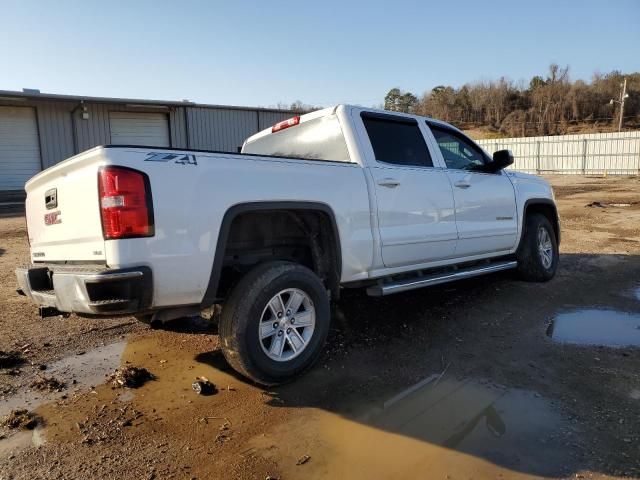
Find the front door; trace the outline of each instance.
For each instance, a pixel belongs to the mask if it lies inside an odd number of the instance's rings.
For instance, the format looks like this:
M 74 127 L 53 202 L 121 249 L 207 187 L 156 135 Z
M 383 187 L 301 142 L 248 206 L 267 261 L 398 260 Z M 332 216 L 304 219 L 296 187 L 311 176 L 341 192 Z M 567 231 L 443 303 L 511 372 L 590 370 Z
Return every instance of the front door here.
M 421 129 L 416 120 L 408 117 L 363 113 L 362 120 L 372 148 L 375 159 L 370 169 L 373 178 L 378 210 L 378 219 L 383 263 L 387 267 L 414 265 L 450 258 L 454 255 L 457 239 L 452 188 L 443 169 L 435 169 Z
M 431 123 L 430 128 L 440 149 L 447 168 L 446 172 L 453 190 L 458 238 L 456 257 L 476 255 L 510 250 L 515 246 L 517 239 L 517 217 L 515 191 L 510 179 L 502 171 L 495 173 L 486 173 L 475 170 L 485 164 L 489 160 L 482 150 L 469 139 L 455 130 Z

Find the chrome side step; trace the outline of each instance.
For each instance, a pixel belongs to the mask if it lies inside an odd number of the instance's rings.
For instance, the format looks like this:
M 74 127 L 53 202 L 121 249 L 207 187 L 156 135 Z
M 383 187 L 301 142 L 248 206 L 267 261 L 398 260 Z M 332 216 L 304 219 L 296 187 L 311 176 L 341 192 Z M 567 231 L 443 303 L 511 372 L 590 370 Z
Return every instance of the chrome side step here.
M 372 286 L 367 288 L 367 294 L 370 296 L 383 296 L 435 285 L 478 276 L 505 270 L 512 269 L 517 267 L 517 261 L 503 261 L 479 266 L 470 267 L 449 272 L 435 274 L 383 284 Z

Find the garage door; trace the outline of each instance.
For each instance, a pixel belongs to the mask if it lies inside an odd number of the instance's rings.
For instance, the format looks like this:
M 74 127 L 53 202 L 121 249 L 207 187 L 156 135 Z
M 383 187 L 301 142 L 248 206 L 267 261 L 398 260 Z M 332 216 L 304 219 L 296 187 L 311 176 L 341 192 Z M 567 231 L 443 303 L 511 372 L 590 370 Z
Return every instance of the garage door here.
M 110 112 L 110 121 L 111 143 L 123 145 L 141 145 L 163 147 L 170 147 L 169 127 L 168 116 L 163 113 L 143 113 L 121 112 Z
M 40 151 L 35 109 L 26 107 L 0 107 L 0 190 L 23 190 L 26 181 L 41 170 Z

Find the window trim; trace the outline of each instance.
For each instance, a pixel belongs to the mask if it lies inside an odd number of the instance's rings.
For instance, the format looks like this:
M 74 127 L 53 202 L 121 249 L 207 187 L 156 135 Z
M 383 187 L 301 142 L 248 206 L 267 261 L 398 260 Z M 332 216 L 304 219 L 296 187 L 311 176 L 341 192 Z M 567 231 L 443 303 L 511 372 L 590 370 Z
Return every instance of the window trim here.
M 399 115 L 389 114 L 380 112 L 362 111 L 360 115 L 362 119 L 369 118 L 377 120 L 390 121 L 398 123 L 402 123 L 412 125 L 417 125 L 418 123 L 416 119 L 412 117 L 407 117 Z
M 379 112 L 365 111 L 361 111 L 360 114 L 363 130 L 372 153 L 372 157 L 375 163 L 387 167 L 410 169 L 425 169 L 432 170 L 438 168 L 430 147 L 428 139 L 425 135 L 417 119 L 410 117 Z M 407 125 L 416 126 L 421 136 L 430 161 L 432 166 L 420 165 L 409 165 L 387 162 L 382 160 L 378 160 L 376 156 L 374 147 L 369 136 L 365 123 L 365 119 L 371 119 L 397 123 Z

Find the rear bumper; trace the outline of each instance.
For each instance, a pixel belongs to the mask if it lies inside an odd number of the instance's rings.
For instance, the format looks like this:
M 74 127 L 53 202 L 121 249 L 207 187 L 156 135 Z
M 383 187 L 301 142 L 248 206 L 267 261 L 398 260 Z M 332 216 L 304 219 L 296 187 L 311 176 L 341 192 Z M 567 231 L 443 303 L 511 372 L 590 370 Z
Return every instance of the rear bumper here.
M 40 307 L 53 308 L 61 312 L 104 315 L 131 314 L 149 309 L 152 299 L 152 275 L 150 267 L 141 267 L 122 269 L 109 269 L 84 266 L 33 265 L 26 267 L 20 267 L 15 270 L 20 291 Z

